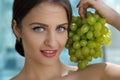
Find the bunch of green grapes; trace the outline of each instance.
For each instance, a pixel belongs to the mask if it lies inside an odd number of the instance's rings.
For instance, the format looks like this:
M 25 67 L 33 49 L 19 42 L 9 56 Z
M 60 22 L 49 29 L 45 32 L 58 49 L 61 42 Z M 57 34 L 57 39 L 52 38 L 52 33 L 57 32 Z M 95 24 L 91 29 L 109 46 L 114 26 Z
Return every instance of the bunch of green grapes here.
M 105 24 L 106 24 L 106 20 L 97 13 L 87 12 L 86 18 L 83 18 L 83 19 L 79 16 L 73 16 L 72 21 L 70 25 L 69 33 L 68 38 L 69 36 L 66 46 L 67 49 L 68 47 L 70 58 L 70 60 L 73 62 L 78 63 L 78 69 L 85 69 L 88 63 L 89 62 L 94 58 L 103 57 L 103 53 L 102 48 L 103 45 L 106 45 L 111 43 L 111 33 L 109 29 L 107 28 Z

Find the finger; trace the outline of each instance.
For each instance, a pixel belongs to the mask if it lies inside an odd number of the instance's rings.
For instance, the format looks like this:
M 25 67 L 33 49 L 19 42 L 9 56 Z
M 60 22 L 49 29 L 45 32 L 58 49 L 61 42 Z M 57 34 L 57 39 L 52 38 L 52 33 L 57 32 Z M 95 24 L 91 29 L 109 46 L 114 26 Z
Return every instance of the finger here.
M 79 9 L 79 15 L 83 18 L 85 18 L 85 12 L 83 7 L 82 7 L 80 8 Z

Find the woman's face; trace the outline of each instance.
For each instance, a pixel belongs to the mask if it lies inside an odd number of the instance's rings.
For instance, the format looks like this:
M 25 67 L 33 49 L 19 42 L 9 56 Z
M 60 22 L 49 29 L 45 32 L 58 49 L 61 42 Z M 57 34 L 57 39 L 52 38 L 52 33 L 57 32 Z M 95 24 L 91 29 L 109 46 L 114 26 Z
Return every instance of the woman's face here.
M 22 30 L 21 36 L 22 40 L 26 59 L 30 60 L 28 61 L 36 62 L 44 64 L 50 64 L 55 62 L 59 60 L 59 57 L 60 53 L 64 47 L 66 43 L 67 39 L 67 35 L 68 23 L 67 15 L 65 9 L 61 6 L 53 3 L 49 3 L 45 2 L 33 8 L 22 21 L 22 27 L 21 32 Z

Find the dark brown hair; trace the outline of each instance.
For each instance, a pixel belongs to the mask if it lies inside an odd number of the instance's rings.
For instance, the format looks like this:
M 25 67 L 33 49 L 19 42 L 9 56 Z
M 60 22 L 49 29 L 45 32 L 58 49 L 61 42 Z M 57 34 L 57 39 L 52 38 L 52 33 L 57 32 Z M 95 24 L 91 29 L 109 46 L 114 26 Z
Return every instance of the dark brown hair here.
M 16 20 L 17 23 L 17 27 L 20 28 L 21 26 L 20 25 L 22 21 L 23 18 L 29 13 L 32 8 L 43 2 L 51 2 L 55 3 L 64 7 L 67 13 L 69 24 L 71 22 L 72 16 L 72 10 L 69 0 L 14 0 L 13 7 L 13 16 L 12 20 Z M 24 51 L 22 43 L 22 42 L 21 38 L 19 42 L 16 38 L 16 41 L 15 48 L 18 53 L 23 56 L 24 56 Z

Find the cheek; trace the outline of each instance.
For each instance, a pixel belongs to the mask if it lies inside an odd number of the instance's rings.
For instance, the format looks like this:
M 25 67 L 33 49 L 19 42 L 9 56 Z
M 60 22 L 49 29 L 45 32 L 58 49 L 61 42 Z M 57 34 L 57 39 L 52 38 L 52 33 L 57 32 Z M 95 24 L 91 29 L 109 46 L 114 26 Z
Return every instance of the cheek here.
M 58 38 L 60 43 L 61 43 L 62 47 L 64 47 L 66 43 L 68 38 L 67 33 L 65 33 L 63 34 L 57 37 L 60 37 Z
M 26 38 L 28 39 L 24 38 L 23 41 L 23 45 L 25 53 L 28 52 L 26 53 L 32 52 L 32 53 L 36 51 L 35 49 L 38 49 L 36 48 L 37 46 L 36 42 L 38 42 L 34 39 Z
M 22 37 L 23 45 L 25 53 L 36 53 L 39 49 L 39 45 L 43 42 L 38 38 L 40 37 L 30 34 L 31 35 L 24 34 Z

